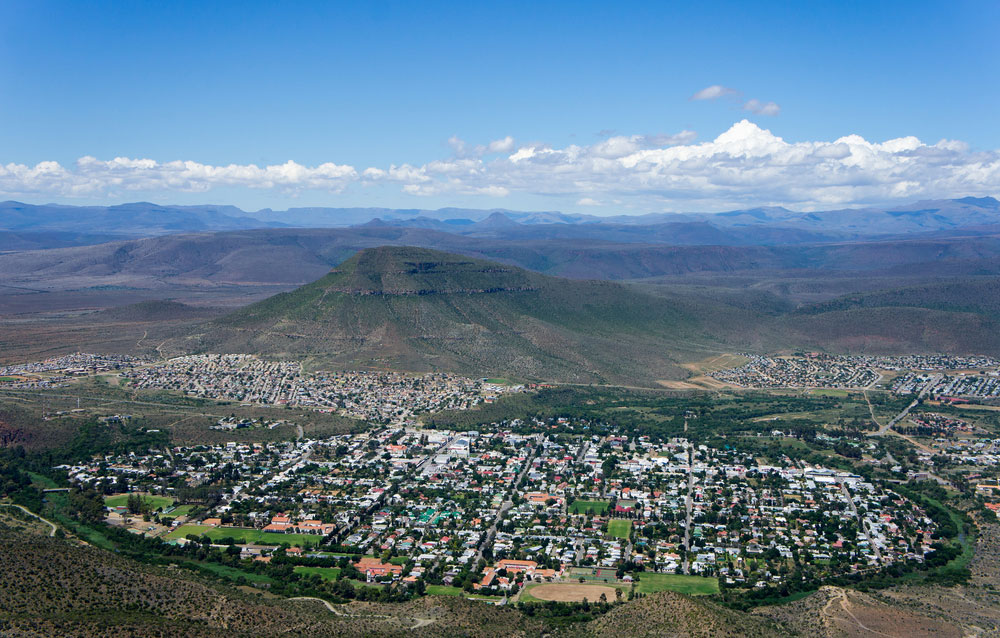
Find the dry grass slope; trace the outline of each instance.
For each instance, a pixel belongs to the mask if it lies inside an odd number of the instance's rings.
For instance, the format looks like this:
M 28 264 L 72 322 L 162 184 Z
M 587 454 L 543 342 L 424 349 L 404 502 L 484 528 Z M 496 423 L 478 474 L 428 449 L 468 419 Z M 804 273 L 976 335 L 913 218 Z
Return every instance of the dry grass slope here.
M 583 635 L 601 638 L 774 638 L 792 635 L 781 629 L 768 619 L 755 617 L 722 607 L 714 603 L 671 592 L 660 592 L 637 600 L 618 608 L 588 624 Z
M 350 605 L 349 616 L 337 615 L 316 602 L 267 599 L 202 582 L 173 571 L 144 566 L 108 552 L 59 539 L 28 534 L 0 524 L 0 560 L 4 566 L 0 587 L 0 635 L 24 637 L 76 636 L 86 638 L 99 636 L 220 638 L 224 636 L 311 636 L 319 638 L 344 638 L 408 636 L 454 636 L 491 638 L 535 634 L 515 610 L 490 608 L 458 598 L 427 598 L 403 605 Z M 414 630 L 418 618 L 425 620 Z
M 757 609 L 753 614 L 776 620 L 801 635 L 819 638 L 866 638 L 874 636 L 893 638 L 960 638 L 964 635 L 961 627 L 951 619 L 944 618 L 939 614 L 922 613 L 900 600 L 892 602 L 891 593 L 875 595 L 837 587 L 828 586 L 805 598 L 783 606 Z M 948 590 L 934 589 L 935 595 L 939 595 Z

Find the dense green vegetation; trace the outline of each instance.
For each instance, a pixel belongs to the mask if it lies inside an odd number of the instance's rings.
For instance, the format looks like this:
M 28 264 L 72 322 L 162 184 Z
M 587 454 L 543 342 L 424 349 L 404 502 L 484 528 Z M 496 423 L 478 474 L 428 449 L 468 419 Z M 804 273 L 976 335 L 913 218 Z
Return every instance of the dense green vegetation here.
M 721 394 L 636 390 L 590 386 L 572 387 L 540 388 L 537 392 L 504 396 L 494 403 L 464 412 L 443 412 L 423 417 L 429 427 L 460 430 L 469 428 L 477 424 L 522 419 L 522 425 L 511 425 L 515 431 L 532 432 L 531 419 L 567 419 L 593 422 L 592 433 L 601 433 L 611 429 L 660 439 L 685 435 L 699 440 L 729 433 L 766 434 L 777 428 L 807 435 L 814 434 L 825 424 L 830 423 L 857 430 L 864 429 L 871 418 L 861 396 L 843 397 L 819 396 L 808 394 L 749 392 Z M 555 424 L 549 431 L 572 430 Z M 766 421 L 763 417 L 779 417 L 781 422 Z M 891 402 L 893 408 L 897 402 L 894 398 Z

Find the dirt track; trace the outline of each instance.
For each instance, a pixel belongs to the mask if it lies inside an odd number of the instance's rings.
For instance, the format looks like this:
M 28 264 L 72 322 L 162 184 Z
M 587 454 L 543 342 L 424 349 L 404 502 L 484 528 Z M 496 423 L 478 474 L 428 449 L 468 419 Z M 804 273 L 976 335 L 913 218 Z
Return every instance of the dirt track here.
M 901 608 L 876 603 L 848 590 L 832 588 L 829 591 L 831 597 L 821 611 L 821 619 L 827 630 L 828 635 L 855 638 L 882 636 L 888 638 L 959 638 L 963 631 L 958 627 L 941 619 L 930 618 Z

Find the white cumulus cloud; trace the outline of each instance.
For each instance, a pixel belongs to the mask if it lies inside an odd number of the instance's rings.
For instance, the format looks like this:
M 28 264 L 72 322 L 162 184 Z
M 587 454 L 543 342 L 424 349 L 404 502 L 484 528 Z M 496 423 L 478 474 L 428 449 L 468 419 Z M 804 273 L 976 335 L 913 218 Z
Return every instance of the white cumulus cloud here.
M 735 89 L 719 85 L 711 85 L 697 92 L 691 96 L 690 100 L 715 100 L 720 98 L 739 95 L 739 91 Z
M 774 102 L 765 102 L 755 99 L 749 99 L 743 106 L 743 110 L 759 115 L 774 116 L 778 115 L 780 112 L 780 106 Z
M 686 132 L 671 136 L 613 136 L 590 145 L 569 145 L 559 149 L 532 142 L 498 158 L 458 158 L 409 168 L 420 177 L 407 192 L 423 194 L 474 193 L 487 186 L 502 187 L 508 192 L 570 198 L 580 206 L 611 200 L 649 209 L 710 210 L 774 202 L 802 208 L 886 202 L 898 198 L 946 197 L 995 194 L 1000 180 L 1000 152 L 971 152 L 966 145 L 946 140 L 930 145 L 910 136 L 876 143 L 852 134 L 833 141 L 790 142 L 744 119 L 710 141 L 694 143 L 694 133 Z
M 269 189 L 292 195 L 306 190 L 340 193 L 349 188 L 395 188 L 415 196 L 461 196 L 501 198 L 514 194 L 544 196 L 583 206 L 620 206 L 648 210 L 719 210 L 750 205 L 779 204 L 804 209 L 887 202 L 891 200 L 996 195 L 1000 181 L 1000 151 L 977 151 L 954 139 L 929 144 L 911 136 L 873 142 L 858 135 L 845 135 L 833 141 L 789 141 L 745 119 L 714 138 L 698 142 L 693 131 L 656 135 L 615 135 L 588 145 L 549 146 L 542 142 L 518 144 L 511 136 L 474 146 L 452 137 L 452 155 L 421 164 L 401 163 L 363 168 L 330 162 L 308 167 L 293 161 L 265 166 L 250 164 L 211 165 L 192 161 L 160 162 L 152 159 L 120 157 L 104 161 L 87 155 L 68 167 L 49 160 L 31 166 L 17 163 L 0 164 L 0 194 L 7 197 L 84 198 L 127 197 L 130 192 L 149 194 L 169 200 L 171 192 L 206 192 L 215 188 Z M 765 103 L 757 111 L 765 114 Z
M 514 139 L 510 136 L 503 137 L 504 138 L 492 141 L 488 146 L 488 151 L 492 153 L 497 153 L 510 152 L 514 147 Z
M 73 169 L 67 169 L 55 162 L 42 162 L 33 167 L 20 164 L 8 164 L 0 167 L 0 192 L 15 194 L 48 194 L 70 196 L 99 195 L 129 191 L 172 191 L 203 192 L 219 186 L 290 190 L 317 189 L 338 192 L 357 179 L 357 171 L 351 166 L 326 163 L 313 167 L 307 167 L 290 160 L 283 164 L 260 167 L 255 164 L 216 166 L 190 161 L 175 161 L 162 163 L 149 159 L 136 159 L 120 157 L 104 161 L 88 155 L 78 159 Z

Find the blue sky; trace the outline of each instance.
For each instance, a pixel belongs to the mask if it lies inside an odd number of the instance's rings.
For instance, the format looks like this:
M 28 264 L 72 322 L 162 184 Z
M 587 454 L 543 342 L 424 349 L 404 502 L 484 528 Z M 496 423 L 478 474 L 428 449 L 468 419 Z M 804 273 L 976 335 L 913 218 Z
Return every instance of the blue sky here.
M 370 3 L 93 3 L 29 1 L 0 3 L 0 196 L 34 202 L 99 203 L 146 199 L 175 203 L 228 202 L 248 209 L 310 205 L 422 207 L 456 206 L 558 209 L 596 213 L 721 209 L 773 203 L 806 209 L 936 197 L 1000 194 L 1000 125 L 996 116 L 1000 87 L 1000 2 L 716 3 Z M 690 99 L 713 85 L 718 99 Z

